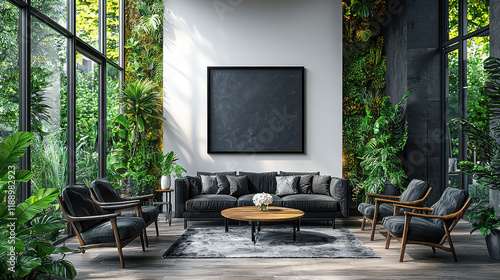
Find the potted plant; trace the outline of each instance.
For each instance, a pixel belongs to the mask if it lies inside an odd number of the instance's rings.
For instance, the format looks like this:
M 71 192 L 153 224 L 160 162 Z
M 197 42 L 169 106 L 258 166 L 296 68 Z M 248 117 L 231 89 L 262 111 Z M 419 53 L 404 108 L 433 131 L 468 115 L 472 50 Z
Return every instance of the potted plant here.
M 500 211 L 495 212 L 493 207 L 485 208 L 479 211 L 469 213 L 468 218 L 473 221 L 471 235 L 474 231 L 478 230 L 485 236 L 488 252 L 490 256 L 495 259 L 500 259 L 500 220 L 497 216 Z
M 182 173 L 187 171 L 183 167 L 175 163 L 178 159 L 177 155 L 172 151 L 164 155 L 160 152 L 159 154 L 160 168 L 162 172 L 161 185 L 161 189 L 170 189 L 171 183 L 171 174 L 174 173 L 178 178 L 182 177 Z
M 54 275 L 70 279 L 74 279 L 77 273 L 72 263 L 64 259 L 65 253 L 72 251 L 64 246 L 58 247 L 53 245 L 66 223 L 64 219 L 57 216 L 44 213 L 44 210 L 54 205 L 54 201 L 60 192 L 53 188 L 40 189 L 32 196 L 20 204 L 16 204 L 16 197 L 15 190 L 18 182 L 28 182 L 33 176 L 33 172 L 26 170 L 17 170 L 19 160 L 25 153 L 31 142 L 34 133 L 22 132 L 17 132 L 5 140 L 0 146 L 0 279 L 40 279 L 40 277 L 49 278 Z M 54 254 L 63 254 L 61 259 L 52 259 Z

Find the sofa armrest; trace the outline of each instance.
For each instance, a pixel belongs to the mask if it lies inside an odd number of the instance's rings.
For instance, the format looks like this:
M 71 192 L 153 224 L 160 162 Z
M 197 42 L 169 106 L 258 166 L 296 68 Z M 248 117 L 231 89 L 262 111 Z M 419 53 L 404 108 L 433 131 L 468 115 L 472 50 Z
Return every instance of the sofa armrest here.
M 178 218 L 183 218 L 183 214 L 185 209 L 185 203 L 189 198 L 189 193 L 190 183 L 188 178 L 184 177 L 182 178 L 177 178 L 175 181 L 175 217 Z
M 334 177 L 331 178 L 330 187 L 330 193 L 333 198 L 339 202 L 341 209 L 342 214 L 345 218 L 349 217 L 349 204 L 348 206 L 349 198 L 348 199 L 349 191 L 349 181 L 346 179 Z

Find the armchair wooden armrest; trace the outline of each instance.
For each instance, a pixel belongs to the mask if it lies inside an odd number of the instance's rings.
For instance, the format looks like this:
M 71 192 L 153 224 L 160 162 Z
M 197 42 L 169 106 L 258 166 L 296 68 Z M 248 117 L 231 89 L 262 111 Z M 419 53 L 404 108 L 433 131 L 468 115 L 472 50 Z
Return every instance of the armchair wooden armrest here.
M 138 200 L 129 200 L 125 201 L 111 202 L 101 202 L 93 200 L 100 206 L 104 206 L 119 205 L 134 203 L 139 203 L 142 201 Z
M 369 203 L 371 198 L 389 198 L 398 199 L 401 197 L 399 196 L 394 196 L 378 194 L 371 193 L 367 193 L 366 196 L 366 203 Z
M 413 210 L 429 212 L 433 211 L 433 208 L 425 207 L 414 206 L 410 205 L 406 205 L 402 203 L 398 202 L 396 202 L 392 205 L 394 205 L 394 215 L 397 215 L 398 211 L 399 213 L 400 208 L 404 208 Z
M 132 203 L 113 205 L 101 205 L 101 208 L 105 210 L 118 210 L 135 207 L 139 207 L 140 205 L 140 201 L 136 201 L 138 202 Z
M 460 212 L 455 212 L 455 213 L 443 216 L 439 216 L 435 215 L 424 214 L 412 212 L 405 212 L 405 215 L 409 215 L 414 216 L 425 218 L 435 218 L 445 220 L 447 220 L 455 218 L 460 215 Z
M 91 220 L 106 219 L 110 219 L 115 218 L 120 215 L 117 213 L 113 213 L 109 214 L 100 215 L 92 216 L 81 216 L 77 217 L 69 215 L 66 216 L 70 223 L 71 222 L 77 222 Z
M 134 200 L 148 201 L 150 206 L 153 206 L 153 202 L 154 194 L 150 194 L 146 195 L 139 196 L 125 197 L 121 197 L 121 199 L 125 201 Z

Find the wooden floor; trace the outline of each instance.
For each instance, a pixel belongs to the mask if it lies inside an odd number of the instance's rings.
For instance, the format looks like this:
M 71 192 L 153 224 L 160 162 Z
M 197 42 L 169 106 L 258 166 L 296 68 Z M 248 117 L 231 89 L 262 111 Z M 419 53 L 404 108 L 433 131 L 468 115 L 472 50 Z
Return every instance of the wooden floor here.
M 320 258 L 294 259 L 265 259 L 261 258 L 247 259 L 228 258 L 224 259 L 163 259 L 162 255 L 168 248 L 183 232 L 182 220 L 175 218 L 171 226 L 165 223 L 164 216 L 160 215 L 163 220 L 160 223 L 160 237 L 155 236 L 153 225 L 148 228 L 150 246 L 143 253 L 138 239 L 124 248 L 124 257 L 127 267 L 121 270 L 116 248 L 104 248 L 90 249 L 84 254 L 77 253 L 65 257 L 74 264 L 78 272 L 77 279 L 224 279 L 422 279 L 500 279 L 500 262 L 489 258 L 483 236 L 478 233 L 469 234 L 471 228 L 469 222 L 461 221 L 452 233 L 453 239 L 458 257 L 458 262 L 454 263 L 450 253 L 439 250 L 434 254 L 430 247 L 408 245 L 403 263 L 398 262 L 400 244 L 394 239 L 389 250 L 384 249 L 386 235 L 382 229 L 377 230 L 374 241 L 369 242 L 369 230 L 360 231 L 361 218 L 357 217 L 337 221 L 337 227 L 346 227 L 367 245 L 374 249 L 382 257 L 378 259 L 324 259 Z M 203 222 L 192 222 L 189 226 L 217 226 L 223 230 L 223 223 Z M 71 239 L 64 245 L 75 249 L 78 245 L 76 239 Z

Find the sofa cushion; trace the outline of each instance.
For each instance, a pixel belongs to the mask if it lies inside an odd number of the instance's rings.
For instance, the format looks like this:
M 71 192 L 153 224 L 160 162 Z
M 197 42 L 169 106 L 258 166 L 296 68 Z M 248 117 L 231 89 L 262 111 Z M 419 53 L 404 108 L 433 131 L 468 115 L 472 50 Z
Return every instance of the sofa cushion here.
M 445 234 L 444 228 L 429 220 L 423 218 L 417 217 L 412 217 L 408 234 L 408 239 L 415 241 L 424 241 L 435 243 L 439 243 L 441 239 Z M 405 216 L 390 216 L 382 218 L 382 225 L 390 232 L 396 236 L 401 238 L 403 235 L 405 220 Z
M 62 193 L 62 197 L 70 215 L 75 217 L 90 216 L 104 215 L 105 213 L 103 209 L 92 200 L 89 189 L 86 185 L 72 185 L 63 189 Z M 84 232 L 90 228 L 106 220 L 88 220 L 86 221 L 75 222 L 75 225 L 80 232 Z
M 253 202 L 253 196 L 256 194 L 245 194 L 247 195 L 240 196 L 238 199 L 238 205 L 239 207 L 246 206 L 255 206 L 255 204 Z M 278 195 L 274 194 L 270 194 L 273 198 L 273 203 L 269 205 L 272 206 L 277 206 L 281 207 L 283 204 L 282 200 Z
M 233 176 L 229 175 L 227 176 L 226 176 L 229 182 L 230 188 L 230 193 L 229 195 L 236 197 L 238 197 L 242 195 L 249 194 L 248 185 L 248 178 L 245 174 L 245 176 Z
M 201 183 L 202 185 L 201 194 L 216 194 L 217 192 L 217 185 L 216 176 L 214 175 L 209 176 L 207 175 L 201 175 Z
M 189 176 L 184 177 L 187 178 L 189 182 L 189 197 L 194 197 L 201 194 L 201 188 L 202 190 L 201 181 L 201 177 Z
M 240 171 L 239 174 L 248 176 L 248 181 L 249 181 L 248 185 L 250 193 L 257 193 L 261 192 L 270 193 L 276 193 L 276 178 L 277 172 L 256 173 L 250 172 L 244 172 Z
M 316 194 L 297 194 L 293 195 L 282 197 L 284 207 L 287 207 L 301 210 L 305 212 L 312 212 L 316 211 L 327 212 L 333 212 L 339 210 L 339 204 L 333 197 L 329 196 L 322 195 Z
M 216 194 L 218 194 L 229 195 L 230 191 L 230 185 L 226 175 L 218 174 L 217 176 L 216 174 L 217 190 Z
M 382 218 L 387 216 L 391 216 L 393 215 L 394 207 L 392 203 L 381 203 L 379 209 L 379 213 L 377 221 L 378 220 L 382 220 Z M 375 206 L 374 204 L 366 203 L 361 203 L 358 207 L 358 209 L 361 213 L 362 214 L 368 218 L 373 219 L 375 210 Z M 404 210 L 400 209 L 400 214 L 402 214 Z
M 312 181 L 312 193 L 317 194 L 327 195 L 329 196 L 330 194 L 330 190 L 329 192 L 330 186 L 331 176 L 325 175 L 314 175 Z
M 115 238 L 112 226 L 110 220 L 107 221 L 94 226 L 81 234 L 81 236 L 85 244 L 111 243 L 115 243 Z M 116 218 L 118 230 L 121 241 L 128 239 L 142 232 L 142 229 L 146 226 L 144 220 L 138 217 L 118 217 Z
M 199 178 L 201 175 L 211 176 L 214 175 L 231 175 L 235 176 L 237 173 L 236 171 L 232 171 L 216 172 L 209 172 L 200 171 L 196 173 Z
M 405 202 L 409 202 L 417 200 L 422 199 L 428 191 L 429 187 L 428 183 L 424 181 L 416 179 L 413 179 L 409 184 L 406 190 L 401 194 L 400 201 Z
M 298 186 L 299 176 L 278 176 L 276 177 L 277 183 L 277 187 L 276 194 L 280 197 L 299 193 L 298 192 Z
M 299 193 L 309 194 L 312 193 L 312 179 L 313 175 L 300 175 L 299 186 Z
M 280 171 L 280 175 L 285 176 L 293 176 L 300 175 L 298 176 L 305 175 L 320 175 L 320 172 L 294 172 Z
M 221 211 L 228 208 L 237 207 L 237 198 L 232 196 L 226 195 L 206 194 L 208 195 L 199 195 L 190 199 L 186 201 L 186 211 Z

